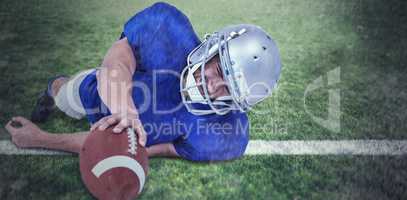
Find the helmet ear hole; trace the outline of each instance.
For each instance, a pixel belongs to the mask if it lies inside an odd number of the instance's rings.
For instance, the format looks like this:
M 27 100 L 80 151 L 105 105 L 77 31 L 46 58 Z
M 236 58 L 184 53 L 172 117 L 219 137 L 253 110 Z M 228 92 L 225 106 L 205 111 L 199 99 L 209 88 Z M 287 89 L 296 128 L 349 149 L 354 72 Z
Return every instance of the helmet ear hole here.
M 258 56 L 253 56 L 254 61 L 255 60 L 258 60 Z
M 264 51 L 268 49 L 264 46 L 262 47 Z

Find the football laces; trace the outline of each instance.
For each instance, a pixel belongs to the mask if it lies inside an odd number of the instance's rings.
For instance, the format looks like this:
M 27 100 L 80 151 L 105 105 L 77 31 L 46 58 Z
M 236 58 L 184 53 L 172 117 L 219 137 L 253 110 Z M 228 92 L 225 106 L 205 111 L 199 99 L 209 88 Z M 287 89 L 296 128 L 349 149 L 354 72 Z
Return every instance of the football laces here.
M 129 128 L 127 129 L 128 145 L 129 143 L 128 148 L 128 153 L 129 153 L 135 156 L 136 155 L 137 147 L 137 138 L 133 128 Z

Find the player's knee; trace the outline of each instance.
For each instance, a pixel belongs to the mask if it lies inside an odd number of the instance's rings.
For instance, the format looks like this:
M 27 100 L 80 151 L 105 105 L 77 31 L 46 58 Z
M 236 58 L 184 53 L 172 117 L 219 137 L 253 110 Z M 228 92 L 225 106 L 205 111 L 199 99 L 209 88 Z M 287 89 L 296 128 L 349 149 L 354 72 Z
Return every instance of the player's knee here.
M 68 82 L 69 78 L 65 77 L 61 77 L 57 79 L 52 82 L 51 86 L 52 90 L 51 88 L 52 93 L 51 95 L 55 98 L 63 85 Z

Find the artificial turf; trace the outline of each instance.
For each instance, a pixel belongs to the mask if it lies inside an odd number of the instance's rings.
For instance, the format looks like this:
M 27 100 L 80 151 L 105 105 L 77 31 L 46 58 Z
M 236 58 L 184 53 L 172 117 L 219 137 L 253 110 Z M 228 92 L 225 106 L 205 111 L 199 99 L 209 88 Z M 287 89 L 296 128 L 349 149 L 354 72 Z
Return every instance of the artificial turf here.
M 406 63 L 407 31 L 407 3 L 403 1 L 364 0 L 352 1 L 317 0 L 301 1 L 295 0 L 219 1 L 189 1 L 177 0 L 168 2 L 175 5 L 189 17 L 198 35 L 216 30 L 228 24 L 251 23 L 261 26 L 272 36 L 279 46 L 283 66 L 278 88 L 270 98 L 249 113 L 251 125 L 251 139 L 277 140 L 288 139 L 406 139 L 407 101 Z M 405 156 L 396 157 L 384 156 L 377 157 L 327 156 L 250 156 L 232 162 L 201 164 L 178 160 L 156 159 L 151 160 L 151 172 L 142 198 L 193 199 L 402 199 L 407 198 L 407 161 Z M 153 1 L 92 1 L 3 0 L 0 5 L 0 123 L 4 124 L 14 115 L 29 116 L 39 91 L 44 88 L 49 77 L 59 74 L 73 75 L 80 70 L 98 66 L 110 45 L 118 38 L 127 19 L 142 8 L 151 5 Z M 0 199 L 91 199 L 80 180 L 77 157 L 17 156 L 0 156 Z M 89 129 L 86 120 L 76 121 L 56 112 L 50 121 L 39 126 L 50 132 L 73 132 Z M 340 130 L 325 129 L 310 116 L 327 118 L 329 93 L 333 89 L 339 90 L 340 102 L 334 110 L 340 116 Z M 340 82 L 329 86 L 327 76 L 333 70 L 340 70 Z M 324 87 L 304 95 L 307 88 L 321 76 Z M 0 131 L 0 139 L 9 139 L 3 127 Z

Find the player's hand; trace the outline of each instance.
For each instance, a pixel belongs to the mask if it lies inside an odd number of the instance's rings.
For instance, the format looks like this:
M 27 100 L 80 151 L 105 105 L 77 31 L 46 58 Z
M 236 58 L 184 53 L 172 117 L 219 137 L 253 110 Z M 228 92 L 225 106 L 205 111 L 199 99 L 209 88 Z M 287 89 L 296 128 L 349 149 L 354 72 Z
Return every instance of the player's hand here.
M 22 117 L 14 117 L 9 121 L 5 127 L 8 132 L 10 133 L 12 142 L 17 146 L 23 148 L 30 147 L 34 147 L 38 145 L 39 144 L 37 144 L 46 133 L 43 131 L 37 126 L 30 121 Z
M 120 114 L 112 114 L 112 115 L 104 117 L 94 124 L 92 125 L 90 130 L 92 131 L 96 129 L 103 131 L 107 129 L 109 127 L 115 125 L 113 129 L 114 134 L 115 133 L 120 133 L 127 128 L 133 128 L 138 137 L 138 138 L 140 145 L 145 146 L 147 140 L 147 136 L 146 134 L 143 126 L 137 115 L 131 114 L 126 115 L 124 116 Z

